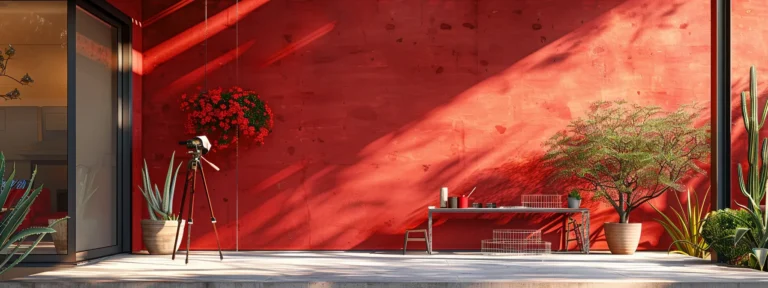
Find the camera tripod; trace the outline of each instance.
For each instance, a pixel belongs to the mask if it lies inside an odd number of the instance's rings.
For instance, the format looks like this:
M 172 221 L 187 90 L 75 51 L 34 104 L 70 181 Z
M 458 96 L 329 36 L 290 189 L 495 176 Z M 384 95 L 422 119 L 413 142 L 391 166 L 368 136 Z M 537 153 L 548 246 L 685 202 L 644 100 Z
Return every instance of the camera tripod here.
M 185 179 L 184 189 L 182 197 L 177 229 L 174 244 L 178 243 L 185 201 L 191 183 L 190 201 L 187 222 L 186 257 L 185 264 L 188 264 L 190 247 L 191 231 L 193 223 L 193 214 L 195 190 L 196 178 L 198 170 L 200 170 L 203 186 L 207 199 L 214 233 L 216 238 L 220 260 L 223 260 L 223 256 L 216 226 L 216 220 L 212 206 L 211 199 L 207 184 L 203 167 L 201 164 L 201 158 L 214 169 L 218 171 L 220 169 L 202 157 L 201 147 L 198 146 L 191 149 L 194 150 L 187 152 L 193 156 L 188 162 L 187 173 Z M 173 249 L 172 260 L 175 260 L 176 253 L 176 249 Z

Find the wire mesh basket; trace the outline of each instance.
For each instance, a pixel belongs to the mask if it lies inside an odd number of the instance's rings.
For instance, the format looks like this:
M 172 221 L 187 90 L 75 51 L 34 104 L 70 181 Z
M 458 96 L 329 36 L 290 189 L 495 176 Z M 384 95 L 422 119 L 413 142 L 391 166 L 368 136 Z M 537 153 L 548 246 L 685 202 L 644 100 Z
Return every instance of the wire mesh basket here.
M 481 253 L 487 255 L 512 255 L 514 256 L 551 254 L 551 243 L 544 241 L 506 241 L 491 239 L 481 240 Z
M 557 195 L 553 194 L 547 195 L 543 195 L 522 195 L 521 198 L 523 206 L 529 208 L 562 208 L 564 203 L 562 199 L 562 195 Z
M 493 239 L 481 240 L 481 253 L 487 255 L 539 255 L 551 253 L 551 242 L 542 241 L 541 234 L 541 230 L 511 229 L 495 229 L 493 232 Z
M 512 242 L 523 242 L 527 241 L 530 242 L 541 241 L 541 230 L 533 230 L 511 229 L 494 229 L 493 232 L 493 240 L 505 241 Z

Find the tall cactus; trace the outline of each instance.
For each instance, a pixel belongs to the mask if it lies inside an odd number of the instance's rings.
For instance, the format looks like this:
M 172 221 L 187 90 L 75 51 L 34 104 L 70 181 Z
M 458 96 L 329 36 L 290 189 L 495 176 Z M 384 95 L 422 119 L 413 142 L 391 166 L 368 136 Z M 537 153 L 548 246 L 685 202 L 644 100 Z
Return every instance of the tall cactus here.
M 755 66 L 751 66 L 750 71 L 749 110 L 749 114 L 747 104 L 747 91 L 741 92 L 741 102 L 743 118 L 748 137 L 748 151 L 749 173 L 747 181 L 744 180 L 741 164 L 738 165 L 738 172 L 739 182 L 741 193 L 751 199 L 749 207 L 754 210 L 759 210 L 759 204 L 765 195 L 766 183 L 768 179 L 768 138 L 763 139 L 762 150 L 758 156 L 759 132 L 765 123 L 768 112 L 768 101 L 762 112 L 762 118 L 758 121 L 758 106 L 757 75 Z

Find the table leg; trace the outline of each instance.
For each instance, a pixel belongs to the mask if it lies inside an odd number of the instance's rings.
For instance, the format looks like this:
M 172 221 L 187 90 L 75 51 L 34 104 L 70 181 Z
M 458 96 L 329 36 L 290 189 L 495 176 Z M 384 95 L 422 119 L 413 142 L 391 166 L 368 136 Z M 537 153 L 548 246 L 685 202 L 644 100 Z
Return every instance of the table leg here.
M 430 210 L 428 213 L 428 233 L 427 237 L 430 245 L 428 245 L 428 253 L 431 254 L 434 246 L 434 244 L 432 236 L 432 213 Z
M 588 211 L 582 213 L 582 225 L 584 233 L 582 233 L 584 247 L 582 251 L 587 254 L 591 253 L 590 252 L 590 226 L 589 228 L 590 222 L 590 216 Z
M 568 250 L 568 221 L 569 214 L 563 214 L 564 216 L 562 225 L 563 229 L 561 231 L 561 247 L 559 251 L 559 252 L 563 252 L 563 251 L 567 252 Z

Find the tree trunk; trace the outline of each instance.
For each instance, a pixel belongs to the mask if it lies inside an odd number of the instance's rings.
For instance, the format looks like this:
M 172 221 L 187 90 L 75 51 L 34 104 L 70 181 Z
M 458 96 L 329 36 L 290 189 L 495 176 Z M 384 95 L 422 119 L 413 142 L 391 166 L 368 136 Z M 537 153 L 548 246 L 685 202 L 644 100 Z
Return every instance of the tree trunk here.
M 620 222 L 618 223 L 628 223 L 629 217 L 629 213 L 623 211 L 619 213 L 620 217 Z

